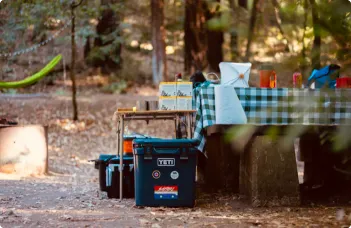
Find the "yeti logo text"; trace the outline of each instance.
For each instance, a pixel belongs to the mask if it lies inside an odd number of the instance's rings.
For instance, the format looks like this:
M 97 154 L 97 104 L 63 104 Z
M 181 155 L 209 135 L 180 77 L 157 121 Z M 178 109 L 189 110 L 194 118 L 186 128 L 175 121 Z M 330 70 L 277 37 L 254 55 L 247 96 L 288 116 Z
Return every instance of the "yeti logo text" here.
M 173 158 L 158 158 L 157 161 L 158 166 L 175 166 L 175 159 Z

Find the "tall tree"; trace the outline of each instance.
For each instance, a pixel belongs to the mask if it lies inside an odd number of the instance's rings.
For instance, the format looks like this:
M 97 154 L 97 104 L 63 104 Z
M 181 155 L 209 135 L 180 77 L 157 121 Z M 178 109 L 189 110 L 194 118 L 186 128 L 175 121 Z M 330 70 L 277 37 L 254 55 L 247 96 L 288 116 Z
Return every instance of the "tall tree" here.
M 312 58 L 311 56 L 312 61 L 312 65 L 313 69 L 319 69 L 320 67 L 320 62 L 321 42 L 321 29 L 320 25 L 318 9 L 315 0 L 310 0 L 311 10 L 312 8 L 312 14 L 313 28 L 314 38 L 312 50 Z
M 207 47 L 208 45 L 207 53 L 207 57 L 209 65 L 210 71 L 220 72 L 219 71 L 219 63 L 223 61 L 223 53 L 222 46 L 224 41 L 223 32 L 222 30 L 215 30 L 207 29 L 207 34 L 208 40 Z M 221 16 L 220 9 L 220 5 L 216 4 L 214 8 L 210 7 L 207 7 L 206 16 L 207 21 L 213 18 L 220 18 Z M 220 0 L 216 0 L 217 3 L 220 3 Z
M 275 11 L 275 17 L 277 25 L 278 28 L 281 34 L 286 41 L 287 42 L 285 51 L 290 52 L 289 43 L 288 38 L 287 40 L 286 35 L 282 27 L 282 23 L 281 18 L 279 12 L 280 12 L 280 8 L 279 4 L 277 0 L 272 0 L 272 3 L 274 7 Z
M 248 3 L 248 1 L 246 0 L 239 0 L 238 2 L 239 6 L 245 9 L 247 9 Z
M 246 51 L 245 58 L 247 61 L 249 58 L 251 53 L 250 51 L 251 45 L 253 38 L 255 27 L 257 15 L 259 2 L 261 0 L 254 0 L 251 12 L 249 27 L 248 36 Z
M 306 30 L 308 17 L 308 13 L 309 7 L 308 0 L 304 0 L 304 15 L 303 30 L 303 34 L 301 42 L 302 44 L 301 59 L 300 66 L 302 74 L 302 75 L 306 75 L 307 72 L 306 71 L 307 66 L 306 55 L 306 47 L 305 42 Z
M 89 54 L 90 61 L 94 67 L 100 67 L 106 73 L 120 69 L 122 64 L 121 52 L 122 50 L 122 44 L 120 24 L 122 19 L 121 9 L 120 9 L 123 4 L 123 0 L 101 0 L 101 14 L 99 17 L 98 23 L 96 27 L 96 37 L 94 41 L 94 48 L 92 48 Z
M 76 99 L 76 87 L 75 70 L 76 52 L 75 33 L 75 10 L 78 6 L 82 4 L 83 0 L 81 0 L 77 3 L 76 4 L 73 0 L 71 6 L 71 59 L 70 76 L 72 83 L 72 95 L 73 115 L 73 120 L 78 120 L 78 107 Z
M 237 61 L 237 60 L 240 56 L 239 49 L 238 51 L 238 46 L 239 38 L 237 30 L 238 30 L 240 22 L 239 20 L 240 16 L 240 12 L 236 6 L 235 1 L 236 0 L 229 0 L 229 5 L 231 9 L 233 21 L 234 22 L 232 27 L 230 31 L 230 40 L 231 56 L 231 60 L 233 61 Z M 246 10 L 247 8 L 247 0 L 239 0 L 239 7 L 242 8 Z
M 207 50 L 207 42 L 206 27 L 205 23 L 206 21 L 205 17 L 206 3 L 202 0 L 185 0 L 185 9 L 184 32 L 184 70 L 188 73 L 192 73 L 196 70 L 202 70 L 206 68 L 208 64 L 206 56 Z
M 168 80 L 167 75 L 167 61 L 165 49 L 165 38 L 166 32 L 165 34 L 164 19 L 164 0 L 151 0 L 151 18 L 152 40 L 152 44 L 153 48 L 152 53 L 152 61 L 153 83 L 158 84 L 159 82 Z

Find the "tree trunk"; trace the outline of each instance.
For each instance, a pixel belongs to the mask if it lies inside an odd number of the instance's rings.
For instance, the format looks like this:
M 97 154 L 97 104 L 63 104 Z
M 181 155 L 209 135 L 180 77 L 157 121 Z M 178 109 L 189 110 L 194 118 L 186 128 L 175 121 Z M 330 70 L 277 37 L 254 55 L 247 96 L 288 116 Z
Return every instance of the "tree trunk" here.
M 315 2 L 315 0 L 310 0 L 310 2 L 312 10 L 312 14 L 313 28 L 314 38 L 312 50 L 312 68 L 315 69 L 319 69 L 320 67 L 320 59 L 321 39 L 321 31 L 318 12 L 317 6 Z
M 247 0 L 239 0 L 238 2 L 239 6 L 245 9 L 247 9 L 248 5 Z
M 307 72 L 306 71 L 307 66 L 306 55 L 306 48 L 304 40 L 305 40 L 306 32 L 307 23 L 308 15 L 308 0 L 304 0 L 304 11 L 305 9 L 304 16 L 303 33 L 302 42 L 302 49 L 301 53 L 302 57 L 301 64 L 301 72 L 303 76 L 305 76 Z
M 91 50 L 90 38 L 89 35 L 86 39 L 86 42 L 84 46 L 84 58 L 85 60 L 88 56 Z
M 279 14 L 280 8 L 279 4 L 277 0 L 272 0 L 273 5 L 275 10 L 275 17 L 277 25 L 278 28 L 281 34 L 286 41 L 287 42 L 286 46 L 286 50 L 284 51 L 290 52 L 289 43 L 288 39 L 286 37 L 284 30 L 283 31 L 281 19 Z
M 92 65 L 96 67 L 100 67 L 104 73 L 108 73 L 120 69 L 122 64 L 122 60 L 121 56 L 122 46 L 121 42 L 117 40 L 121 35 L 118 28 L 123 17 L 115 11 L 112 7 L 113 4 L 122 3 L 124 0 L 101 0 L 101 5 L 103 8 L 98 23 L 96 27 L 97 36 L 94 41 L 94 47 L 92 51 L 97 51 L 100 57 L 91 61 Z M 101 51 L 103 47 L 107 47 L 108 45 L 110 50 L 108 53 Z
M 73 120 L 78 120 L 78 108 L 76 98 L 76 87 L 75 70 L 76 52 L 75 33 L 75 11 L 74 13 L 75 8 L 73 4 L 71 6 L 71 61 L 70 76 L 72 83 L 72 95 L 73 115 Z
M 207 57 L 209 64 L 210 71 L 219 72 L 219 63 L 223 61 L 223 54 L 222 45 L 224 41 L 223 32 L 224 31 L 217 31 L 207 30 L 208 44 Z M 207 21 L 214 17 L 220 17 L 220 13 L 218 7 L 214 12 L 210 12 L 210 10 L 206 10 L 206 17 Z M 218 3 L 221 0 L 217 0 Z
M 230 32 L 230 41 L 231 55 L 231 59 L 232 61 L 236 61 L 240 56 L 238 48 L 238 35 L 237 30 L 239 25 L 239 21 L 237 20 L 238 16 L 238 12 L 236 9 L 235 5 L 234 0 L 229 0 L 230 8 L 231 8 L 234 21 L 235 21 L 233 27 Z M 243 4 L 243 2 L 239 0 L 239 4 Z M 241 7 L 245 8 L 242 6 L 241 6 Z
M 164 0 L 151 0 L 151 18 L 152 40 L 152 44 L 153 48 L 152 53 L 152 60 L 153 82 L 155 85 L 162 81 L 168 81 L 167 72 L 167 62 L 165 50 L 165 39 L 166 33 L 165 35 L 164 18 Z
M 238 48 L 239 44 L 239 39 L 237 30 L 238 30 L 240 22 L 240 11 L 236 8 L 235 1 L 236 0 L 229 0 L 229 5 L 231 9 L 234 21 L 234 23 L 232 28 L 230 32 L 230 36 L 231 58 L 232 61 L 239 61 L 240 59 L 240 53 Z M 242 9 L 247 9 L 247 0 L 239 0 L 238 3 L 239 7 L 244 8 Z
M 248 60 L 250 56 L 251 53 L 250 50 L 251 45 L 254 33 L 256 21 L 257 15 L 257 11 L 259 0 L 255 0 L 253 1 L 253 5 L 252 7 L 250 21 L 249 25 L 248 38 L 246 50 L 245 59 Z
M 203 0 L 186 0 L 185 3 L 184 37 L 184 70 L 189 74 L 195 73 L 195 70 L 202 70 L 206 68 L 208 64 L 206 59 L 207 45 L 207 40 L 205 24 L 205 13 L 206 5 Z

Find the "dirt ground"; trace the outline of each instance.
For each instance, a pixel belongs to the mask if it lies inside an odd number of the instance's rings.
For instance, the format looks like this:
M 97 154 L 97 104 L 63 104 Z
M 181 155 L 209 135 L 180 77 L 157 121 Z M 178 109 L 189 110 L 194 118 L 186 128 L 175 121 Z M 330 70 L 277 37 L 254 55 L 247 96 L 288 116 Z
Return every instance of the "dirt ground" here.
M 126 107 L 135 106 L 136 100 L 147 97 L 141 95 L 155 95 L 154 91 L 144 90 L 144 93 L 133 93 L 124 95 L 83 94 L 79 95 L 79 104 L 80 122 L 71 122 L 71 102 L 69 96 L 55 95 L 25 96 L 17 95 L 13 97 L 0 95 L 0 115 L 11 114 L 21 124 L 44 124 L 49 126 L 49 175 L 38 177 L 23 178 L 13 175 L 0 174 L 0 228 L 21 227 L 260 227 L 351 227 L 351 203 L 345 207 L 329 207 L 313 205 L 302 207 L 250 208 L 240 196 L 223 194 L 207 195 L 203 194 L 198 197 L 196 207 L 192 209 L 154 208 L 135 208 L 133 200 L 115 200 L 107 199 L 106 195 L 99 192 L 98 179 L 98 172 L 88 160 L 97 158 L 100 153 L 115 153 L 115 129 L 112 119 L 116 107 Z M 128 124 L 128 130 L 160 137 L 172 138 L 174 134 L 174 124 L 160 121 L 147 124 L 141 121 L 136 121 Z M 161 123 L 163 127 L 159 129 Z

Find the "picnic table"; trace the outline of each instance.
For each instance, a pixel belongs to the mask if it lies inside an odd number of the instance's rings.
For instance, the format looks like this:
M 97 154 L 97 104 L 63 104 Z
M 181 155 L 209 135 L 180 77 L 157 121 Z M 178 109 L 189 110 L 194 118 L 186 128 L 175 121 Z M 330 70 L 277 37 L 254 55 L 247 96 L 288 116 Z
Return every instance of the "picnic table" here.
M 187 126 L 186 132 L 188 138 L 192 138 L 192 133 L 191 129 L 192 123 L 192 114 L 196 112 L 195 110 L 162 110 L 140 111 L 122 111 L 118 110 L 114 113 L 117 118 L 117 153 L 120 157 L 120 167 L 122 167 L 120 171 L 120 194 L 119 194 L 121 201 L 123 197 L 123 152 L 124 150 L 123 145 L 124 129 L 124 125 L 126 121 L 140 120 L 144 120 L 148 121 L 153 120 L 172 120 L 175 122 L 175 126 L 177 126 L 179 122 L 181 117 L 185 117 L 186 126 Z
M 194 134 L 194 138 L 200 141 L 199 150 L 206 152 L 209 164 L 205 170 L 204 177 L 209 181 L 206 185 L 219 188 L 231 187 L 248 196 L 254 206 L 270 205 L 295 205 L 300 203 L 299 186 L 295 155 L 294 144 L 291 140 L 288 148 L 282 148 L 280 141 L 287 140 L 287 130 L 292 127 L 304 129 L 299 138 L 307 139 L 321 131 L 334 131 L 340 126 L 349 122 L 351 118 L 351 103 L 349 90 L 317 90 L 281 88 L 274 89 L 254 88 L 234 88 L 247 116 L 248 122 L 244 127 L 253 126 L 254 131 L 241 149 L 234 148 L 229 144 L 240 144 L 237 138 L 228 143 L 224 139 L 224 135 L 233 125 L 217 125 L 215 119 L 215 104 L 214 85 L 196 88 L 193 103 L 197 111 Z M 305 145 L 301 150 L 302 153 L 309 153 L 311 148 L 318 150 L 318 145 Z M 268 129 L 274 125 L 277 138 L 270 138 Z

